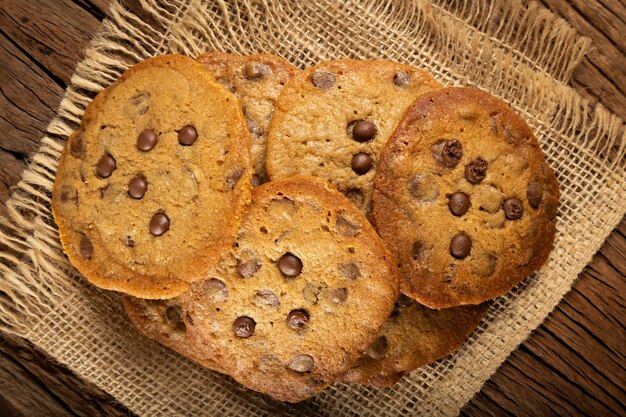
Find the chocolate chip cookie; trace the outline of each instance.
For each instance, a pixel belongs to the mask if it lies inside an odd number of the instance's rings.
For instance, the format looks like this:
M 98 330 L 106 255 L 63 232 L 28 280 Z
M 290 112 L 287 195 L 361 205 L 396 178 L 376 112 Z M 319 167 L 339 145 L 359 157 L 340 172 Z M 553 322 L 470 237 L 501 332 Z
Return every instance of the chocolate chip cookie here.
M 250 200 L 252 168 L 249 134 L 237 98 L 220 84 L 196 61 L 182 56 L 167 55 L 149 59 L 129 69 L 115 84 L 98 94 L 88 108 L 77 131 L 72 134 L 61 156 L 53 191 L 52 208 L 64 249 L 71 262 L 89 281 L 102 288 L 120 291 L 142 298 L 169 298 L 187 290 L 188 283 L 205 277 L 208 270 L 216 264 L 234 241 L 241 215 Z
M 242 222 L 237 240 L 229 258 L 203 282 L 192 283 L 189 292 L 181 297 L 183 309 L 188 315 L 187 329 L 192 344 L 210 356 L 228 373 L 245 386 L 283 401 L 297 402 L 316 394 L 349 368 L 374 339 L 393 308 L 397 296 L 398 274 L 394 260 L 362 213 L 324 180 L 312 177 L 292 177 L 259 186 L 253 190 L 252 203 Z
M 390 317 L 383 326 L 378 337 L 366 350 L 363 356 L 338 380 L 382 387 L 391 387 L 406 373 L 433 362 L 457 350 L 468 336 L 473 332 L 484 316 L 488 306 L 484 304 L 472 306 L 463 306 L 437 310 L 426 308 L 405 295 L 401 294 Z
M 537 140 L 524 120 L 499 99 L 481 91 L 465 88 L 450 88 L 426 94 L 412 104 L 382 152 L 378 171 L 374 185 L 372 218 L 381 236 L 398 259 L 402 277 L 402 291 L 430 308 L 443 308 L 466 304 L 477 304 L 503 294 L 545 262 L 553 244 L 559 192 L 555 175 L 545 161 Z
M 372 185 L 381 149 L 411 102 L 424 93 L 441 88 L 440 84 L 424 72 L 409 66 L 391 62 L 342 60 L 326 62 L 298 73 L 285 87 L 276 104 L 277 108 L 269 130 L 266 167 L 271 180 L 298 174 L 319 176 L 329 181 L 367 214 L 370 209 Z
M 155 300 L 141 299 L 129 296 L 123 296 L 122 301 L 125 312 L 132 324 L 142 335 L 171 349 L 209 369 L 220 371 L 219 364 L 199 353 L 189 342 L 186 332 L 186 325 L 182 315 L 184 315 L 179 298 L 164 300 Z
M 267 133 L 274 111 L 276 101 L 283 87 L 298 70 L 281 57 L 270 54 L 257 54 L 245 56 L 240 56 L 223 52 L 209 52 L 199 56 L 197 60 L 221 83 L 238 97 L 252 138 L 252 157 L 255 169 L 253 183 L 257 185 L 267 180 L 265 164 Z

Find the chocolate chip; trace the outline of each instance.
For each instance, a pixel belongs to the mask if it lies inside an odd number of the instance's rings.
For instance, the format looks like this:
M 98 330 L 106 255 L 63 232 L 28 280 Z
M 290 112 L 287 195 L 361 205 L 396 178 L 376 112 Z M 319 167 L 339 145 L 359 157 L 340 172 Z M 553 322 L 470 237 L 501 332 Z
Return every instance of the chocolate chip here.
M 233 190 L 235 186 L 243 174 L 244 170 L 240 168 L 231 172 L 226 178 L 226 183 L 227 189 Z
M 396 302 L 396 306 L 404 308 L 409 307 L 414 304 L 415 301 L 409 297 L 404 294 L 401 293 L 398 297 Z
M 472 184 L 477 184 L 483 181 L 485 177 L 488 166 L 487 161 L 480 157 L 478 157 L 472 161 L 466 166 L 465 171 L 465 176 L 468 182 Z
M 365 142 L 371 140 L 375 137 L 377 133 L 377 128 L 373 121 L 367 120 L 359 120 L 350 124 L 351 128 L 352 137 L 355 141 L 360 142 Z
M 451 213 L 455 216 L 461 216 L 465 214 L 468 210 L 470 206 L 470 201 L 468 197 L 465 193 L 461 192 L 454 192 L 449 198 L 448 206 Z
M 228 297 L 228 289 L 226 285 L 222 280 L 216 278 L 212 278 L 205 281 L 202 285 L 202 287 L 206 294 L 209 299 L 214 302 L 220 302 L 224 300 Z
M 355 280 L 361 276 L 360 271 L 358 267 L 355 263 L 352 262 L 348 263 L 342 263 L 338 265 L 338 269 L 342 276 L 347 279 L 351 280 Z
M 291 361 L 288 366 L 290 370 L 300 373 L 305 373 L 311 371 L 314 366 L 314 361 L 313 357 L 307 354 L 299 354 L 294 357 Z
M 158 141 L 158 137 L 155 131 L 149 129 L 145 129 L 147 130 L 142 131 L 138 137 L 136 146 L 139 150 L 144 151 L 149 151 L 155 147 Z
M 403 87 L 408 85 L 410 81 L 410 75 L 405 72 L 400 72 L 396 73 L 393 78 L 394 83 L 396 86 Z
M 185 325 L 182 319 L 183 312 L 181 305 L 171 305 L 166 308 L 164 313 L 164 317 L 170 326 L 176 329 L 184 329 Z
M 252 186 L 255 187 L 256 187 L 262 184 L 262 180 L 261 179 L 258 175 L 254 174 L 252 177 L 251 182 Z
M 155 214 L 154 214 L 149 223 L 149 229 L 151 233 L 155 236 L 160 236 L 169 230 L 170 225 L 170 221 L 166 214 L 160 212 Z
M 141 176 L 136 176 L 129 182 L 128 193 L 132 198 L 137 199 L 142 199 L 145 194 L 147 190 L 148 186 L 147 180 Z
M 189 146 L 193 144 L 197 139 L 198 135 L 196 129 L 190 125 L 185 125 L 178 133 L 178 140 L 181 145 L 185 146 Z
M 460 162 L 463 152 L 463 148 L 460 142 L 455 139 L 450 140 L 443 140 L 433 144 L 432 151 L 433 156 L 438 163 L 446 167 L 453 168 Z
M 70 145 L 70 151 L 73 156 L 77 158 L 80 158 L 84 156 L 86 149 L 84 141 L 82 134 L 79 134 L 72 138 Z
M 242 338 L 246 338 L 252 336 L 254 333 L 256 322 L 251 318 L 246 316 L 242 316 L 237 318 L 233 323 L 232 328 L 233 332 L 237 337 Z
M 388 342 L 385 336 L 381 336 L 372 343 L 365 352 L 367 356 L 369 356 L 376 360 L 381 360 L 384 356 L 388 349 Z
M 102 178 L 106 178 L 110 176 L 116 168 L 116 162 L 114 158 L 110 155 L 107 154 L 102 156 L 97 164 L 96 169 L 97 174 Z
M 287 323 L 290 328 L 294 330 L 300 330 L 305 327 L 309 320 L 309 314 L 304 310 L 292 310 L 289 314 L 287 318 Z
M 439 189 L 436 180 L 429 174 L 423 174 L 417 173 L 410 178 L 407 184 L 407 190 L 415 199 L 421 202 L 431 202 L 437 199 L 439 193 Z
M 257 80 L 264 76 L 271 74 L 271 68 L 267 64 L 252 62 L 254 63 L 248 63 L 245 70 L 247 78 L 253 80 Z
M 469 236 L 462 232 L 460 232 L 454 236 L 451 240 L 450 247 L 450 252 L 452 256 L 458 259 L 463 259 L 469 255 L 472 247 L 472 242 Z
M 509 198 L 505 199 L 502 205 L 506 218 L 510 220 L 517 220 L 521 218 L 523 214 L 523 207 L 522 203 L 519 199 L 515 198 Z
M 236 269 L 239 275 L 244 278 L 248 278 L 252 276 L 260 269 L 261 265 L 257 259 L 251 259 L 244 261 L 238 260 L 237 263 Z
M 372 157 L 365 153 L 359 153 L 354 155 L 352 159 L 351 164 L 353 171 L 360 175 L 366 174 L 373 166 L 373 162 Z
M 252 301 L 255 306 L 260 307 L 268 306 L 274 308 L 278 308 L 280 305 L 280 301 L 277 295 L 273 291 L 266 289 L 258 290 L 252 298 Z
M 88 260 L 92 259 L 93 250 L 93 246 L 90 240 L 86 235 L 82 234 L 81 235 L 79 246 L 79 252 L 82 257 Z
M 335 81 L 335 75 L 327 70 L 318 69 L 313 72 L 311 76 L 311 81 L 314 86 L 322 90 L 328 90 L 334 85 Z
M 333 290 L 330 295 L 330 300 L 334 303 L 338 304 L 343 303 L 347 300 L 348 296 L 348 289 L 346 288 L 338 288 L 334 290 Z
M 418 240 L 414 242 L 412 249 L 412 259 L 418 262 L 421 262 L 425 260 L 429 251 L 433 248 L 433 244 L 422 240 Z
M 281 272 L 286 276 L 290 277 L 294 277 L 300 274 L 303 266 L 301 260 L 297 257 L 291 253 L 286 253 L 282 255 L 278 262 L 278 267 Z
M 339 215 L 336 220 L 336 228 L 337 232 L 344 236 L 353 237 L 357 234 L 360 229 L 360 227 L 357 223 L 343 215 Z
M 543 198 L 543 186 L 542 182 L 534 179 L 529 182 L 527 192 L 527 198 L 531 206 L 535 208 L 539 207 Z

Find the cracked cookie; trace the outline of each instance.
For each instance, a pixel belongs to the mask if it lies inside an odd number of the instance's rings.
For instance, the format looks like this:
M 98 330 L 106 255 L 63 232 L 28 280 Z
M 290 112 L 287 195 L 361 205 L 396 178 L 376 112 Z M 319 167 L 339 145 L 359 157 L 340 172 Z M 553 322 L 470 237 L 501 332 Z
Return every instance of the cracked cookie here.
M 370 224 L 359 210 L 325 181 L 315 177 L 293 177 L 260 185 L 252 191 L 252 203 L 242 222 L 236 243 L 230 255 L 205 281 L 192 284 L 189 292 L 180 297 L 188 319 L 187 328 L 191 343 L 211 357 L 223 369 L 246 387 L 265 393 L 279 400 L 293 402 L 301 401 L 319 392 L 351 366 L 374 339 L 393 308 L 397 295 L 398 277 L 395 262 Z
M 129 69 L 113 85 L 99 93 L 87 109 L 79 127 L 70 137 L 62 153 L 53 189 L 52 208 L 64 250 L 72 264 L 92 283 L 102 288 L 120 291 L 140 298 L 169 298 L 186 291 L 189 282 L 204 278 L 234 241 L 241 215 L 250 200 L 252 167 L 249 134 L 237 99 L 213 78 L 200 64 L 189 58 L 175 55 L 166 55 L 149 59 Z
M 377 175 L 374 182 L 372 220 L 381 236 L 398 260 L 402 278 L 400 290 L 430 308 L 442 308 L 468 304 L 477 304 L 503 294 L 542 265 L 546 261 L 553 244 L 559 194 L 557 180 L 551 168 L 546 164 L 537 140 L 524 120 L 499 99 L 481 91 L 467 88 L 449 88 L 423 95 L 412 104 L 382 152 Z
M 196 60 L 204 66 L 215 78 L 239 98 L 252 140 L 252 157 L 255 169 L 253 183 L 257 185 L 267 180 L 265 164 L 267 133 L 274 111 L 276 101 L 283 87 L 298 70 L 281 57 L 270 54 L 257 54 L 245 56 L 240 56 L 223 52 L 209 52 L 199 56 Z
M 313 175 L 326 179 L 349 198 L 365 213 L 369 214 L 373 181 L 381 150 L 408 106 L 423 93 L 442 88 L 430 75 L 413 67 L 392 62 L 378 61 L 358 61 L 342 60 L 322 63 L 299 73 L 285 86 L 276 104 L 276 110 L 268 136 L 266 165 L 269 178 L 273 180 L 294 175 Z
M 363 356 L 337 381 L 358 383 L 380 387 L 389 387 L 395 384 L 404 374 L 431 363 L 457 350 L 476 328 L 484 316 L 488 307 L 485 303 L 479 305 L 454 307 L 446 309 L 434 310 L 425 307 L 401 293 L 390 317 L 382 327 L 378 337 L 365 351 Z

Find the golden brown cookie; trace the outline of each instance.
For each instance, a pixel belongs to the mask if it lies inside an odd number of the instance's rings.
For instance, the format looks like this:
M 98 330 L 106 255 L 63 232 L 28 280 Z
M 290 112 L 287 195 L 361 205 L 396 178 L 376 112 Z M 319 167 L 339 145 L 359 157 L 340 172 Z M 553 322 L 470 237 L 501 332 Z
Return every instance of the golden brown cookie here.
M 188 283 L 203 278 L 233 243 L 242 213 L 250 200 L 252 169 L 249 134 L 237 99 L 192 59 L 174 54 L 149 59 L 128 69 L 115 84 L 98 94 L 88 108 L 77 131 L 72 134 L 61 156 L 53 191 L 52 208 L 64 249 L 71 262 L 89 281 L 102 288 L 120 291 L 142 298 L 169 298 L 187 290 Z
M 479 90 L 464 88 L 449 88 L 424 95 L 412 104 L 382 152 L 374 187 L 372 219 L 383 239 L 398 259 L 402 277 L 402 291 L 430 308 L 442 308 L 466 304 L 477 304 L 503 294 L 542 265 L 546 260 L 553 244 L 559 192 L 555 175 L 545 161 L 537 140 L 524 120 L 499 99 Z
M 242 222 L 236 244 L 229 258 L 204 281 L 193 284 L 189 292 L 181 297 L 183 308 L 188 317 L 187 328 L 192 344 L 219 363 L 220 367 L 248 388 L 265 393 L 279 400 L 293 402 L 304 400 L 320 391 L 350 367 L 373 340 L 394 306 L 397 294 L 398 277 L 395 262 L 363 214 L 346 198 L 321 179 L 312 177 L 293 177 L 260 185 L 253 190 L 252 203 Z
M 424 72 L 413 67 L 392 62 L 380 61 L 359 61 L 343 60 L 322 63 L 299 73 L 285 86 L 276 104 L 276 111 L 269 130 L 266 168 L 271 180 L 296 175 L 314 175 L 328 180 L 367 214 L 370 208 L 372 186 L 380 151 L 410 103 L 424 93 L 441 88 L 440 84 Z
M 396 307 L 381 329 L 379 336 L 366 350 L 361 358 L 343 375 L 337 380 L 381 387 L 389 387 L 395 384 L 404 374 L 431 363 L 457 350 L 475 329 L 484 316 L 489 305 L 462 306 L 438 310 L 434 310 L 424 307 L 402 293 L 396 303 Z
M 245 56 L 240 56 L 223 52 L 208 52 L 196 58 L 215 78 L 238 97 L 252 138 L 252 156 L 254 164 L 256 177 L 252 177 L 255 184 L 259 184 L 267 180 L 265 164 L 267 133 L 275 108 L 276 101 L 283 87 L 298 70 L 281 57 L 270 54 L 256 54 Z
M 129 296 L 122 296 L 122 303 L 126 314 L 133 325 L 142 335 L 167 347 L 211 370 L 220 371 L 219 364 L 199 353 L 189 342 L 186 332 L 186 326 L 183 316 L 183 312 L 179 298 L 164 300 L 155 300 L 141 299 Z

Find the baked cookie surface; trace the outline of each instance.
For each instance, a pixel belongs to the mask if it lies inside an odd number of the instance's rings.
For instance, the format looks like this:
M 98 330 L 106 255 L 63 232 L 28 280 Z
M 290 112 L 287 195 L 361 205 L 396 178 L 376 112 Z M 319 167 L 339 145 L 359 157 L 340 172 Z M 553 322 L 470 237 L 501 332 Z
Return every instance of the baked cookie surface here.
M 268 174 L 271 180 L 296 175 L 314 175 L 328 180 L 367 214 L 370 208 L 372 186 L 380 151 L 410 103 L 423 93 L 441 88 L 440 84 L 429 75 L 413 67 L 392 62 L 380 61 L 357 61 L 344 60 L 326 62 L 298 73 L 284 88 L 278 100 L 268 136 L 266 165 Z
M 281 57 L 270 54 L 257 54 L 241 56 L 223 52 L 208 52 L 199 56 L 196 60 L 200 63 L 222 84 L 236 95 L 240 101 L 252 140 L 252 156 L 256 177 L 253 181 L 260 183 L 267 181 L 265 166 L 265 161 L 267 134 L 272 117 L 274 113 L 276 101 L 283 87 L 298 70 Z
M 438 310 L 428 309 L 401 293 L 390 317 L 382 327 L 378 337 L 366 350 L 361 358 L 342 376 L 337 380 L 381 387 L 389 387 L 395 384 L 404 374 L 431 363 L 457 350 L 468 336 L 474 331 L 486 313 L 488 305 L 462 306 Z
M 423 95 L 413 103 L 383 150 L 374 186 L 372 220 L 381 236 L 398 260 L 402 278 L 401 291 L 430 308 L 443 308 L 466 304 L 477 304 L 503 294 L 542 265 L 546 260 L 553 245 L 559 192 L 556 178 L 550 167 L 546 164 L 537 140 L 524 120 L 499 99 L 481 91 L 465 88 L 450 88 Z
M 252 203 L 241 224 L 237 241 L 230 256 L 206 281 L 193 284 L 189 292 L 181 297 L 183 309 L 188 315 L 187 329 L 192 343 L 199 349 L 204 349 L 229 374 L 245 386 L 283 401 L 295 402 L 303 400 L 320 391 L 351 366 L 375 337 L 392 310 L 397 294 L 398 277 L 395 262 L 361 212 L 325 181 L 312 177 L 293 177 L 267 183 L 253 190 Z
M 52 208 L 64 249 L 72 264 L 92 283 L 102 288 L 120 291 L 142 298 L 169 298 L 187 290 L 188 283 L 204 277 L 234 241 L 241 215 L 250 199 L 252 167 L 250 155 L 250 139 L 238 100 L 192 59 L 182 56 L 166 55 L 149 59 L 131 68 L 113 85 L 99 93 L 87 109 L 80 126 L 71 136 L 61 155 L 53 191 Z

